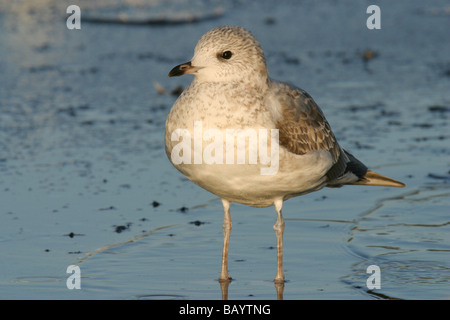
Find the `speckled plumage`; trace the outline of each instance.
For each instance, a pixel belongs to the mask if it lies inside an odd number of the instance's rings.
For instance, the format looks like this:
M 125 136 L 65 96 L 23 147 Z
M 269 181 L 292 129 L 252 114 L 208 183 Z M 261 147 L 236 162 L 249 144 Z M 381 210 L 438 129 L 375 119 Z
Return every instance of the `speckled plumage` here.
M 250 32 L 242 28 L 227 26 L 211 30 L 200 38 L 191 61 L 173 68 L 168 76 L 176 76 L 184 74 L 194 74 L 195 78 L 176 101 L 167 118 L 165 140 L 167 153 L 175 167 L 195 183 L 222 198 L 225 210 L 224 229 L 225 233 L 221 280 L 228 279 L 227 265 L 228 239 L 231 228 L 231 219 L 229 213 L 229 202 L 236 202 L 258 207 L 274 205 L 279 216 L 274 227 L 277 235 L 278 263 L 276 281 L 282 282 L 284 278 L 282 267 L 282 236 L 284 228 L 284 221 L 281 214 L 282 203 L 289 198 L 318 190 L 326 186 L 334 187 L 346 184 L 367 184 L 393 186 L 404 186 L 399 182 L 382 176 L 369 170 L 358 160 L 340 147 L 323 113 L 308 93 L 298 88 L 269 78 L 263 51 L 260 45 Z M 261 163 L 251 164 L 238 164 L 174 163 L 172 152 L 179 141 L 173 139 L 173 132 L 181 128 L 194 137 L 194 124 L 200 120 L 203 130 L 213 129 L 225 134 L 227 129 L 242 130 L 277 129 L 278 133 L 279 167 L 275 175 L 262 175 L 259 169 L 265 166 Z M 208 146 L 202 145 L 202 152 Z M 195 152 L 193 143 L 191 152 Z

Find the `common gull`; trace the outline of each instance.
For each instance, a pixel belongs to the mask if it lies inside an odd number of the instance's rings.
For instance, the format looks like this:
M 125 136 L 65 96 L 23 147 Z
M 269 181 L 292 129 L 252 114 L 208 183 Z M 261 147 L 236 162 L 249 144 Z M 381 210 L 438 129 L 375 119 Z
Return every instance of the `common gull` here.
M 369 185 L 395 187 L 404 187 L 403 183 L 381 175 L 369 169 L 339 145 L 324 114 L 308 93 L 301 89 L 269 78 L 263 50 L 258 42 L 248 30 L 234 26 L 223 26 L 212 30 L 203 35 L 197 43 L 192 60 L 177 66 L 169 72 L 169 77 L 193 74 L 195 78 L 176 100 L 166 120 L 165 142 L 167 155 L 174 166 L 193 182 L 221 198 L 224 209 L 223 231 L 224 235 L 220 281 L 229 281 L 231 277 L 228 272 L 228 251 L 231 228 L 230 203 L 234 202 L 256 207 L 274 206 L 277 213 L 277 219 L 274 226 L 277 242 L 277 270 L 274 283 L 284 283 L 283 258 L 283 233 L 285 226 L 282 214 L 283 201 L 327 187 L 339 187 L 345 185 Z

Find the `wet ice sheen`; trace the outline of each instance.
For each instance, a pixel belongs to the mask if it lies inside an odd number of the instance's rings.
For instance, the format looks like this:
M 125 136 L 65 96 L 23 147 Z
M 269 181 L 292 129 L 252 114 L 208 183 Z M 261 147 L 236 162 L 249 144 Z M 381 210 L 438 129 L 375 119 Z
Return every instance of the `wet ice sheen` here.
M 163 143 L 164 120 L 176 97 L 157 93 L 152 87 L 153 79 L 169 90 L 188 83 L 188 78 L 175 83 L 166 79 L 167 71 L 193 50 L 193 43 L 206 31 L 217 25 L 233 24 L 251 28 L 264 47 L 274 48 L 265 53 L 272 75 L 304 87 L 318 101 L 340 141 L 384 173 L 405 180 L 409 189 L 395 191 L 382 189 L 368 191 L 355 188 L 326 191 L 286 202 L 286 279 L 284 299 L 437 299 L 448 298 L 449 266 L 448 178 L 450 85 L 447 32 L 450 28 L 446 1 L 398 1 L 382 3 L 382 30 L 369 30 L 365 27 L 367 3 L 343 2 L 317 5 L 315 1 L 293 3 L 262 1 L 252 4 L 234 2 L 221 19 L 161 28 L 83 23 L 80 33 L 68 31 L 62 18 L 68 4 L 61 2 L 0 0 L 0 70 L 9 76 L 0 78 L 0 299 L 222 299 L 222 291 L 216 280 L 222 237 L 221 202 L 185 180 L 167 163 Z M 277 299 L 272 280 L 275 237 L 271 235 L 274 219 L 273 210 L 256 210 L 236 205 L 229 269 L 236 277 L 227 290 L 229 299 Z M 82 277 L 81 290 L 67 290 L 65 269 L 88 256 L 80 265 Z M 381 266 L 381 290 L 366 292 L 367 266 L 374 264 Z M 360 54 L 369 49 L 379 54 L 366 63 Z M 134 242 L 128 241 L 163 226 L 170 226 Z M 128 230 L 117 235 L 113 226 L 132 224 Z M 120 243 L 125 244 L 99 253 L 98 248 Z M 76 1 L 83 11 L 84 1 Z M 208 222 L 197 226 L 192 221 Z M 67 237 L 71 233 L 85 236 Z

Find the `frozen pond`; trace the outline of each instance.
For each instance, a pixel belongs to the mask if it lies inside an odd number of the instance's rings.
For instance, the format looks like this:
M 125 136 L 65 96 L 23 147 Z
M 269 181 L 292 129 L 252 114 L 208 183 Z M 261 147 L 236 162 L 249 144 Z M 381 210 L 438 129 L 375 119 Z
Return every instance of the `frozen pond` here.
M 188 181 L 169 163 L 164 150 L 164 121 L 179 92 L 192 77 L 167 78 L 171 68 L 190 59 L 199 36 L 216 26 L 232 24 L 250 29 L 264 49 L 271 78 L 288 81 L 308 91 L 323 110 L 342 146 L 378 172 L 406 183 L 406 189 L 356 186 L 325 190 L 287 201 L 282 209 L 285 219 L 284 259 L 286 280 L 283 299 L 450 299 L 450 39 L 450 6 L 448 1 L 375 1 L 381 8 L 381 30 L 369 30 L 366 26 L 368 2 L 356 1 L 253 1 L 108 1 L 76 1 L 82 10 L 81 30 L 66 29 L 66 9 L 70 1 L 0 1 L 0 299 L 222 299 L 222 288 L 217 280 L 220 270 L 223 212 L 221 200 Z M 232 226 L 229 269 L 233 280 L 228 288 L 228 299 L 278 299 L 273 280 L 276 270 L 275 209 L 231 205 Z M 81 290 L 69 290 L 66 285 L 69 265 L 79 265 L 81 272 Z M 366 285 L 368 266 L 377 264 L 381 273 L 381 288 L 370 290 Z

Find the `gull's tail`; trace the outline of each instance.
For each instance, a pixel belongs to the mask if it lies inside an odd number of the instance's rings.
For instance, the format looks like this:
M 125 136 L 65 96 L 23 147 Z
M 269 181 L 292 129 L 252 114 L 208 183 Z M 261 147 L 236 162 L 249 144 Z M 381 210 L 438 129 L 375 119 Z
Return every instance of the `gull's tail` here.
M 405 184 L 403 183 L 388 177 L 382 175 L 377 173 L 377 172 L 371 170 L 367 170 L 367 172 L 357 181 L 350 184 L 359 185 L 369 185 L 378 186 L 399 187 L 405 187 Z
M 345 164 L 345 173 L 339 178 L 331 181 L 328 186 L 333 187 L 339 187 L 343 185 L 369 185 L 376 186 L 399 187 L 405 187 L 405 184 L 393 179 L 382 175 L 372 170 L 370 170 L 360 161 L 351 154 L 344 150 L 343 150 L 345 157 L 348 160 Z

